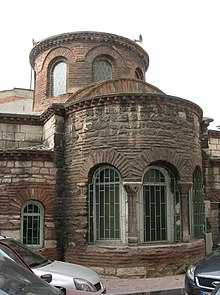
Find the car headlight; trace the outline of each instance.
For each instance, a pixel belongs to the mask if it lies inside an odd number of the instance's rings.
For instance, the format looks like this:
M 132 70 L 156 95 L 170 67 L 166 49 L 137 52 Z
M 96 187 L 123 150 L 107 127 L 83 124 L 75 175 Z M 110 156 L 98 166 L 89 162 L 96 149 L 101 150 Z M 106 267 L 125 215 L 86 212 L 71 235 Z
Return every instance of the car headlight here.
M 196 267 L 193 265 L 192 265 L 188 268 L 187 272 L 187 276 L 193 281 L 194 281 L 194 275 Z
M 76 290 L 80 291 L 91 292 L 95 292 L 97 291 L 94 285 L 89 282 L 86 280 L 78 278 L 75 278 L 74 281 L 74 285 L 75 283 Z

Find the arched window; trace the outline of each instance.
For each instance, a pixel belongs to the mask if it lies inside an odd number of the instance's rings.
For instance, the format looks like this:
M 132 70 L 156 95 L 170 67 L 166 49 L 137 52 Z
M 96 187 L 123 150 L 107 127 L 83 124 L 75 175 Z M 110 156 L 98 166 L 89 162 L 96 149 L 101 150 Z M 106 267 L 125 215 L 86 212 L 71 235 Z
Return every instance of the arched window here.
M 39 247 L 43 246 L 43 235 L 44 213 L 44 209 L 41 203 L 40 203 L 36 201 L 29 201 L 24 204 L 24 205 L 22 209 L 21 216 L 21 240 L 23 244 Z
M 220 204 L 218 204 L 218 226 L 217 224 L 218 228 L 218 238 L 220 236 Z M 220 239 L 218 239 L 218 240 L 219 240 Z
M 118 171 L 114 168 L 110 166 L 100 166 L 95 172 L 93 176 L 91 184 L 90 183 L 88 193 L 89 209 L 88 207 L 89 215 L 89 230 L 89 242 L 106 242 L 115 243 L 123 241 L 123 235 L 125 231 L 123 228 L 123 221 L 125 218 L 125 211 L 123 211 L 124 206 L 122 193 L 123 194 L 121 178 Z
M 205 211 L 203 195 L 202 186 L 202 177 L 201 173 L 199 169 L 196 169 L 193 174 L 193 185 L 192 189 L 189 194 L 188 208 L 189 214 L 189 227 L 191 238 L 199 238 L 204 236 L 205 226 Z
M 143 180 L 143 187 L 140 198 L 140 223 L 141 241 L 145 243 L 154 242 L 169 241 L 169 242 L 181 240 L 182 236 L 180 196 L 175 177 L 171 171 L 162 167 L 152 166 L 146 171 Z
M 108 61 L 104 59 L 100 59 L 102 60 L 96 60 L 93 65 L 93 81 L 96 82 L 101 81 L 108 80 L 112 79 L 112 67 L 109 61 Z
M 63 62 L 58 62 L 54 67 L 52 71 L 52 96 L 56 96 L 61 95 L 66 93 L 66 67 L 67 69 L 66 63 L 62 61 Z
M 143 73 L 141 69 L 140 68 L 136 68 L 135 73 L 135 78 L 141 80 L 143 80 Z

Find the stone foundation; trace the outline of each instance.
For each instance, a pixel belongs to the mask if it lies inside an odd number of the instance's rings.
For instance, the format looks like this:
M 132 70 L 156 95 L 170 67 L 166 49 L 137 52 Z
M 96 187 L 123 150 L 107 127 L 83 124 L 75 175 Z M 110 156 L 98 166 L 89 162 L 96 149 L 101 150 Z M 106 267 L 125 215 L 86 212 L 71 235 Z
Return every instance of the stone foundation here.
M 92 268 L 102 276 L 107 276 L 123 278 L 134 278 L 157 277 L 185 273 L 188 266 L 202 258 L 205 254 L 205 247 L 204 240 L 197 240 L 192 242 L 175 244 L 167 244 L 155 246 L 145 246 L 131 247 L 121 246 L 117 247 L 111 246 L 88 246 L 86 250 L 74 249 L 69 250 L 66 256 L 66 260 L 88 266 Z M 110 257 L 107 261 L 106 257 Z

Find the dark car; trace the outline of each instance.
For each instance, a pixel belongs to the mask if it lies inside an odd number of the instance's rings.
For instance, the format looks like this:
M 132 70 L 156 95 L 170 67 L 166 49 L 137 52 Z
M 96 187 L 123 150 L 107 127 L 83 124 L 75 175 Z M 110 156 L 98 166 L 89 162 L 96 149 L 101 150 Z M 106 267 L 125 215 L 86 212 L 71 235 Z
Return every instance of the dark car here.
M 220 248 L 218 248 L 218 249 L 212 252 L 208 255 L 195 264 L 190 266 L 187 271 L 185 277 L 185 293 L 191 295 L 203 295 L 212 294 L 212 292 L 220 282 Z M 215 293 L 213 294 L 217 294 L 219 293 Z

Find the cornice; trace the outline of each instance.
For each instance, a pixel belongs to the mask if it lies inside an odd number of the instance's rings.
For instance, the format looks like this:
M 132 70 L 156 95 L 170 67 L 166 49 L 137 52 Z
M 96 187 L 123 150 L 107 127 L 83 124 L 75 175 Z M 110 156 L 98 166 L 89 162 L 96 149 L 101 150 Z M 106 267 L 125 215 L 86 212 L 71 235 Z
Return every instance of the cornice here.
M 13 160 L 11 159 L 18 160 L 20 159 L 25 160 L 29 160 L 34 158 L 35 160 L 39 158 L 40 159 L 44 158 L 47 160 L 51 160 L 51 162 L 54 158 L 54 151 L 48 149 L 26 148 L 27 149 L 22 148 L 24 149 L 16 149 L 0 150 L 0 158 L 3 159 L 8 159 Z
M 40 125 L 42 124 L 40 120 L 40 115 L 38 114 L 25 114 L 7 113 L 0 113 L 0 123 L 8 123 L 21 124 L 36 125 Z
M 210 157 L 210 161 L 214 163 L 220 163 L 220 157 Z
M 177 97 L 164 94 L 140 93 L 120 93 L 116 94 L 111 94 L 92 97 L 88 97 L 80 100 L 67 103 L 64 104 L 65 114 L 67 115 L 78 110 L 108 104 L 106 105 L 114 104 L 133 103 L 131 104 L 140 103 L 145 103 L 148 101 L 163 103 L 168 104 L 175 104 L 179 106 L 181 105 L 185 107 L 189 107 L 190 109 L 194 109 L 201 118 L 202 119 L 203 112 L 201 108 L 196 104 L 188 100 Z M 58 108 L 60 106 L 57 104 Z M 56 104 L 52 105 L 55 106 Z
M 36 43 L 36 44 L 31 51 L 29 56 L 29 60 L 32 67 L 34 67 L 34 63 L 37 56 L 43 52 L 49 49 L 60 47 L 71 43 L 76 41 L 79 42 L 90 42 L 99 43 L 116 44 L 128 48 L 140 56 L 140 58 L 144 60 L 147 71 L 149 64 L 149 57 L 146 51 L 140 46 L 136 42 L 124 37 L 117 35 L 109 33 L 100 32 L 86 31 L 80 32 L 72 32 L 56 35 L 45 39 Z
M 208 130 L 208 134 L 211 138 L 211 136 L 219 138 L 220 136 L 220 130 L 214 130 L 210 129 Z
M 36 115 L 24 115 L 14 114 L 0 113 L 0 123 L 7 123 L 37 125 L 42 125 L 54 115 L 57 115 L 63 117 L 67 116 L 73 112 L 88 108 L 94 107 L 102 105 L 106 105 L 132 103 L 132 104 L 139 103 L 145 103 L 148 101 L 163 103 L 168 104 L 175 104 L 180 105 L 194 109 L 202 119 L 203 112 L 201 108 L 196 104 L 188 100 L 177 97 L 164 94 L 140 93 L 116 93 L 98 96 L 82 98 L 82 99 L 76 101 L 72 101 L 64 103 L 54 103 L 47 109 L 43 113 Z M 212 131 L 212 134 L 220 135 L 220 131 Z

